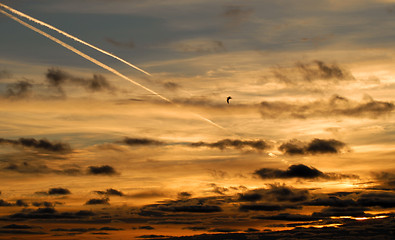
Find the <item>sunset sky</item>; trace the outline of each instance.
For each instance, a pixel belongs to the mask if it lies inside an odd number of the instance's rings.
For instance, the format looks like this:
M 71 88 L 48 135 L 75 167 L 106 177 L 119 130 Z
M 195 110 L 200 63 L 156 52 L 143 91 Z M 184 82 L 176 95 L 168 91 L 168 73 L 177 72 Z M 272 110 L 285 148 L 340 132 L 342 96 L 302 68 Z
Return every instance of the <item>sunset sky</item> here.
M 302 237 L 306 239 L 329 239 L 346 235 L 353 239 L 388 239 L 395 234 L 395 55 L 395 0 L 266 0 L 143 0 L 0 0 L 0 239 L 182 239 L 250 239 Z M 111 57 L 31 19 L 39 20 L 109 53 Z M 115 58 L 129 62 L 140 69 L 134 68 Z

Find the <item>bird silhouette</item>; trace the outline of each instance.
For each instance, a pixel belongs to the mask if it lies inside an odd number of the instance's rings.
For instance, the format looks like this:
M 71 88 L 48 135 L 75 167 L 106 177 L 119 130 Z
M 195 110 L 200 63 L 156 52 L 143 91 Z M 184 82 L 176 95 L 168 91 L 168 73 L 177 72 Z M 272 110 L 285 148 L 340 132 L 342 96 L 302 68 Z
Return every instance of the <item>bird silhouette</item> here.
M 230 96 L 228 96 L 226 102 L 227 100 L 228 105 L 229 104 L 229 100 L 233 98 Z

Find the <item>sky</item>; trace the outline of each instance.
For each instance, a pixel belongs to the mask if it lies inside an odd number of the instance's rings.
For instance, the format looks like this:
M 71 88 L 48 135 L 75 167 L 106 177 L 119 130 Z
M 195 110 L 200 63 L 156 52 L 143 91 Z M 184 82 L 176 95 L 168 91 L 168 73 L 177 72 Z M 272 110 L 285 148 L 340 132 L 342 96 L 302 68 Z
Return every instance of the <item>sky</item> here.
M 389 239 L 394 236 L 395 198 L 395 67 L 395 0 L 299 0 L 256 1 L 252 0 L 163 0 L 94 0 L 0 0 L 0 214 L 0 239 L 159 239 L 275 239 L 279 238 L 334 239 L 347 235 L 351 239 Z

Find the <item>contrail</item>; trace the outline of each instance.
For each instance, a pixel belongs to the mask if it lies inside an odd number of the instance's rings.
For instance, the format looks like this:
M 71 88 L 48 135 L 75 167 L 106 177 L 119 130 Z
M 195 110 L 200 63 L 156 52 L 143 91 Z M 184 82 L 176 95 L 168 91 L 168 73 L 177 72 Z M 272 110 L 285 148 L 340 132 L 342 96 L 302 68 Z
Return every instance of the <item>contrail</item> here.
M 0 13 L 1 13 L 21 24 L 30 29 L 53 41 L 86 59 L 99 66 L 130 82 L 140 87 L 162 99 L 167 102 L 175 105 L 180 108 L 180 105 L 176 104 L 169 99 L 150 89 L 146 87 L 124 75 L 114 69 L 99 61 L 93 58 L 71 46 L 64 42 L 54 37 L 47 33 L 40 30 L 18 18 L 0 9 Z M 194 115 L 203 120 L 220 129 L 224 130 L 228 132 L 228 130 L 223 127 L 204 117 L 196 113 L 193 113 Z
M 51 25 L 41 21 L 23 13 L 12 8 L 4 4 L 0 3 L 0 7 L 2 7 L 19 16 L 41 25 L 53 30 L 67 37 L 76 41 L 92 48 L 102 53 L 112 57 L 128 65 L 145 74 L 151 76 L 151 74 L 140 68 L 130 63 L 125 60 L 110 53 L 106 51 L 88 43 L 80 39 L 61 30 Z
M 138 86 L 155 95 L 159 97 L 167 102 L 172 103 L 172 101 L 156 92 L 148 88 L 133 80 L 101 62 L 91 57 L 80 51 L 60 40 L 36 28 L 16 17 L 0 9 L 0 12 L 21 24 L 38 33 L 57 43 L 66 48 L 86 59 L 107 70 L 128 81 Z

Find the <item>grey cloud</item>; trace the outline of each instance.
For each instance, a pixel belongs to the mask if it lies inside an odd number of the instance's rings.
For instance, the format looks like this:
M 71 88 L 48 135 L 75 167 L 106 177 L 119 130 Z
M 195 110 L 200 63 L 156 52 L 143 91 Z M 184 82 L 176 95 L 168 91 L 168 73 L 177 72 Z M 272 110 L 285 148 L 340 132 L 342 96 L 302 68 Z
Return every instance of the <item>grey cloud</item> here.
M 105 198 L 97 199 L 93 198 L 95 199 L 90 199 L 84 204 L 87 205 L 97 205 L 102 204 L 107 205 L 111 204 L 109 202 L 109 198 Z
M 179 51 L 189 53 L 206 53 L 221 52 L 226 50 L 226 49 L 222 41 L 214 40 L 202 40 L 196 39 L 198 40 L 186 40 L 175 44 L 175 48 Z
M 394 208 L 395 206 L 395 193 L 393 192 L 367 192 L 369 193 L 364 193 L 360 195 L 357 201 L 357 202 L 360 206 L 369 207 L 373 207 L 375 206 L 383 208 Z
M 253 10 L 247 7 L 238 5 L 228 5 L 223 8 L 222 16 L 227 20 L 228 28 L 234 29 L 238 27 L 243 23 L 249 20 L 249 19 L 253 13 Z
M 44 139 L 37 140 L 33 138 L 20 138 L 17 140 L 15 140 L 0 138 L 0 145 L 3 144 L 9 144 L 14 146 L 18 146 L 27 147 L 39 150 L 43 150 L 48 151 L 62 153 L 67 153 L 71 152 L 71 148 L 70 148 L 69 144 L 60 142 L 52 142 L 48 140 Z
M 89 211 L 82 210 L 75 212 L 59 212 L 55 209 L 50 207 L 47 207 L 43 208 L 39 208 L 35 210 L 27 209 L 21 212 L 13 214 L 7 217 L 7 218 L 12 219 L 63 219 L 81 219 L 96 215 L 93 212 Z
M 261 200 L 266 202 L 264 203 L 273 205 L 273 202 L 292 202 L 294 203 L 306 201 L 310 198 L 310 194 L 308 190 L 302 189 L 298 189 L 279 184 L 270 184 L 268 189 L 263 188 L 251 190 L 242 194 L 239 194 L 237 201 L 242 202 L 256 202 Z M 290 204 L 287 208 L 298 208 L 296 205 L 293 207 Z
M 21 80 L 23 81 L 19 81 L 16 83 L 9 84 L 7 87 L 6 93 L 6 97 L 14 99 L 17 99 L 29 97 L 32 93 L 33 84 L 31 82 L 26 80 Z
M 0 80 L 5 79 L 11 78 L 12 76 L 12 75 L 9 71 L 5 70 L 1 70 L 0 73 Z
M 320 117 L 326 117 L 330 116 L 332 117 L 341 116 L 361 118 L 376 118 L 387 115 L 395 110 L 395 105 L 391 102 L 379 101 L 371 99 L 360 102 L 353 101 L 341 96 L 335 95 L 327 100 L 319 100 L 307 103 L 275 101 L 271 102 L 265 101 L 259 105 L 259 110 L 263 118 L 297 118 Z
M 19 164 L 13 163 L 12 163 L 5 167 L 4 170 L 18 172 L 18 173 L 27 174 L 56 174 L 74 176 L 78 175 L 82 175 L 82 173 L 79 168 L 73 168 L 57 169 L 53 169 L 44 164 L 33 164 L 26 162 L 24 162 Z
M 93 175 L 116 175 L 118 174 L 114 168 L 108 165 L 104 165 L 102 166 L 89 166 L 88 169 L 87 173 Z
M 127 42 L 124 42 L 118 41 L 114 39 L 110 38 L 106 38 L 105 41 L 117 47 L 124 48 L 126 48 L 131 49 L 135 47 L 135 43 L 131 40 Z
M 122 192 L 115 189 L 110 188 L 105 191 L 95 191 L 96 193 L 100 195 L 115 196 L 122 196 L 126 195 Z
M 228 148 L 241 149 L 251 148 L 255 150 L 262 151 L 271 148 L 271 145 L 267 142 L 263 140 L 240 140 L 224 139 L 213 143 L 201 142 L 191 143 L 190 146 L 195 147 L 201 147 L 203 146 L 213 148 L 217 148 L 223 150 Z
M 152 139 L 144 138 L 133 138 L 125 137 L 122 142 L 130 146 L 137 146 L 154 145 L 161 145 L 166 143 L 164 142 Z
M 280 211 L 288 209 L 298 209 L 302 208 L 295 205 L 289 205 L 271 204 L 250 204 L 246 205 L 242 204 L 239 208 L 240 211 Z
M 47 191 L 41 192 L 36 192 L 36 194 L 51 195 L 67 195 L 71 194 L 70 190 L 69 190 L 65 188 L 57 187 L 59 188 L 51 188 Z
M 282 170 L 270 168 L 263 168 L 255 171 L 254 174 L 258 175 L 260 178 L 264 179 L 285 178 L 301 178 L 312 179 L 320 177 L 325 177 L 324 173 L 312 167 L 309 167 L 302 164 L 298 164 L 300 165 L 292 165 L 286 170 Z
M 68 73 L 62 70 L 54 68 L 49 68 L 46 74 L 46 78 L 49 86 L 56 88 L 62 95 L 65 95 L 65 90 L 64 92 L 63 86 L 68 85 L 83 86 L 88 92 L 102 92 L 104 91 L 113 92 L 117 89 L 109 83 L 104 76 L 98 74 L 94 74 L 92 78 L 87 79 L 83 78 L 75 77 Z
M 253 173 L 263 179 L 283 179 L 294 178 L 313 179 L 317 179 L 319 178 L 328 180 L 345 179 L 347 178 L 352 179 L 356 179 L 360 178 L 356 175 L 351 175 L 335 173 L 324 173 L 314 167 L 310 167 L 302 164 L 292 165 L 285 170 L 278 169 L 272 168 L 263 168 L 257 170 Z
M 316 138 L 308 143 L 299 141 L 295 139 L 282 144 L 278 149 L 288 155 L 293 155 L 314 154 L 335 153 L 339 153 L 342 149 L 346 147 L 346 144 L 340 141 L 333 139 L 320 139 Z
M 297 62 L 294 68 L 286 68 L 280 67 L 272 69 L 272 73 L 276 81 L 292 85 L 296 85 L 308 82 L 311 83 L 318 81 L 323 80 L 327 83 L 337 83 L 338 81 L 355 80 L 354 76 L 347 70 L 343 68 L 336 64 L 331 64 L 325 63 L 322 61 L 316 60 L 309 63 Z

